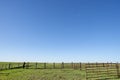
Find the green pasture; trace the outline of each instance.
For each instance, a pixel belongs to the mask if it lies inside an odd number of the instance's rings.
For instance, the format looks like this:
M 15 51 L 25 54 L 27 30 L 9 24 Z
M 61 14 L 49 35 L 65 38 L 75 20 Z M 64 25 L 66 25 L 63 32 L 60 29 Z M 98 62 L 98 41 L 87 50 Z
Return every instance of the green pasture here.
M 18 67 L 23 65 L 23 62 L 15 62 L 17 63 L 11 62 L 0 62 L 0 80 L 86 80 L 86 77 L 85 64 L 82 64 L 82 70 L 79 69 L 80 66 L 79 63 L 75 63 L 74 66 L 75 68 L 72 68 L 73 66 L 71 66 L 71 63 L 66 63 L 64 64 L 64 68 L 61 68 L 61 63 L 55 63 L 55 67 L 54 65 L 53 67 L 54 63 L 46 63 L 46 69 L 44 69 L 44 67 L 45 63 L 28 63 L 29 64 L 26 64 L 30 66 L 25 68 L 26 69 L 20 68 L 15 68 L 13 67 Z M 120 80 L 120 79 L 106 79 L 102 78 L 104 79 L 99 79 L 102 80 Z M 11 65 L 11 69 L 8 69 L 9 65 L 10 63 Z M 5 69 L 1 70 L 3 69 L 1 68 L 7 68 Z M 37 68 L 36 69 L 36 64 L 37 64 Z
M 9 70 L 1 71 L 0 74 L 0 80 L 85 80 L 85 71 L 74 70 L 70 69 L 11 69 L 13 70 Z

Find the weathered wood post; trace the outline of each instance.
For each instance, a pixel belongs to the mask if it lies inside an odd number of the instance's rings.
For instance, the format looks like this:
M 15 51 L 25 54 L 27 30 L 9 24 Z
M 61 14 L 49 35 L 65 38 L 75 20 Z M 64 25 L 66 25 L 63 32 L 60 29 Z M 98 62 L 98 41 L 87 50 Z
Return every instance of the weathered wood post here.
M 73 70 L 73 62 L 71 62 L 71 67 Z
M 98 63 L 96 61 L 96 67 L 98 67 Z
M 53 63 L 53 69 L 55 69 L 55 63 Z
M 64 67 L 64 62 L 62 62 L 61 67 L 62 70 Z
M 44 69 L 46 69 L 46 63 L 44 63 Z
M 103 67 L 105 67 L 105 63 L 103 63 Z
M 23 70 L 26 66 L 26 63 L 24 61 L 23 66 Z
M 73 63 L 73 69 L 75 69 L 75 63 Z
M 113 64 L 111 61 L 111 66 L 112 68 L 112 64 Z
M 8 64 L 8 69 L 11 69 L 11 63 Z
M 79 66 L 80 64 L 80 70 L 82 70 L 82 65 L 80 61 Z
M 37 70 L 37 65 L 38 63 L 36 62 L 35 67 Z

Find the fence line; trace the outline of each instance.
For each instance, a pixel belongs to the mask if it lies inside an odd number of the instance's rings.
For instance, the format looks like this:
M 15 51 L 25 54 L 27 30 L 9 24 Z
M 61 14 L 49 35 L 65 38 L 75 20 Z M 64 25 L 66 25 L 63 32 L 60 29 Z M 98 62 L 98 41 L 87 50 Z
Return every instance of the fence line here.
M 54 63 L 56 62 L 52 63 L 39 63 L 35 62 L 37 63 L 23 62 L 25 63 L 8 63 L 0 64 L 0 70 L 4 70 L 13 69 L 23 68 L 24 69 L 75 69 L 84 70 L 85 68 L 85 63 L 80 63 L 82 62 L 78 63 L 72 63 L 74 62 L 70 63 L 63 63 L 65 62 L 59 63 Z

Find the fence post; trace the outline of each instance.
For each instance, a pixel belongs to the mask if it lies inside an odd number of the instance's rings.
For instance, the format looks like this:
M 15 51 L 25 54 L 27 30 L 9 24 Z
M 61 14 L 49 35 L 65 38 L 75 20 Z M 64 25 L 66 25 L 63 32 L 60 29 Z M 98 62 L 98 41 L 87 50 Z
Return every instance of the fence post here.
M 81 65 L 81 61 L 80 64 L 80 70 L 82 70 L 81 67 L 82 69 Z
M 103 67 L 105 67 L 105 63 L 103 63 Z
M 71 67 L 73 70 L 73 62 L 71 62 Z
M 46 63 L 44 63 L 44 69 L 46 69 Z
M 62 62 L 61 67 L 63 70 L 64 66 L 64 62 Z
M 11 63 L 8 64 L 8 69 L 11 69 Z
M 98 63 L 96 61 L 96 67 L 98 67 Z
M 55 63 L 53 63 L 53 69 L 55 69 Z
M 112 61 L 111 63 L 111 68 L 112 66 Z
M 118 78 L 120 78 L 119 69 L 119 63 L 116 63 L 117 74 Z
M 75 64 L 77 63 L 73 63 L 73 69 L 75 69 Z
M 24 61 L 23 66 L 23 70 L 25 68 L 26 64 Z
M 36 66 L 36 70 L 37 68 L 37 61 L 36 64 L 35 63 Z

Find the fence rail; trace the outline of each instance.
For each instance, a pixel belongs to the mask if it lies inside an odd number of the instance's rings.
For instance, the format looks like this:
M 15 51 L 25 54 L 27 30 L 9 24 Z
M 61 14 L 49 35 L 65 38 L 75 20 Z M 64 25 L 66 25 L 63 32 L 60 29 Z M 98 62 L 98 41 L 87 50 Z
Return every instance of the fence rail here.
M 105 80 L 108 79 L 106 80 L 111 79 L 120 78 L 119 68 L 119 64 L 117 63 L 87 63 L 86 66 L 86 80 Z

